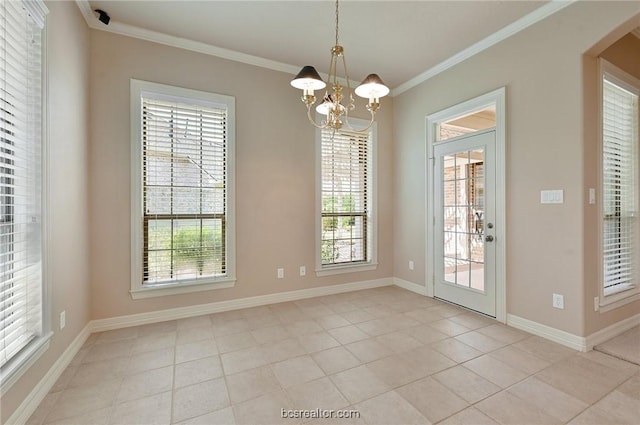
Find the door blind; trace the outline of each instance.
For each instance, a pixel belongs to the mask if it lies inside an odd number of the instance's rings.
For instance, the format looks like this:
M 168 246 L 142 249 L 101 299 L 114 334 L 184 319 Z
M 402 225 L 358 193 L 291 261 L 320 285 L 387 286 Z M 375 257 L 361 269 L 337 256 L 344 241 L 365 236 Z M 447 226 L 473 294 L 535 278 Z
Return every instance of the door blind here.
M 206 106 L 142 95 L 143 187 L 143 237 L 144 241 L 143 284 L 171 283 L 226 275 L 227 117 L 227 107 Z
M 334 131 L 330 130 L 322 130 L 321 137 L 321 209 L 322 216 L 321 261 L 322 265 L 334 265 L 369 261 L 369 254 L 370 178 L 370 133 L 363 134 L 347 130 Z
M 0 6 L 0 210 L 0 365 L 4 365 L 42 331 L 42 258 L 41 197 L 42 152 L 41 141 L 41 33 L 42 15 L 36 19 L 24 8 L 28 5 L 15 1 L 1 1 Z
M 634 286 L 635 272 L 638 255 L 637 239 L 638 183 L 638 95 L 626 90 L 605 78 L 603 84 L 603 248 L 604 290 L 605 296 Z

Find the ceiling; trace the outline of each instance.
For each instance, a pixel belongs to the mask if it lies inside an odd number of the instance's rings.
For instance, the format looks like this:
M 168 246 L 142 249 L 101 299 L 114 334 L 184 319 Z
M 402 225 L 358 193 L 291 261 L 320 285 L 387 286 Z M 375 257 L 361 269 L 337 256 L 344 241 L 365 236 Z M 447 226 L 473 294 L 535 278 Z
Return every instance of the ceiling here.
M 135 33 L 142 29 L 201 43 L 241 54 L 239 57 L 262 58 L 287 67 L 280 66 L 275 68 L 291 70 L 307 65 L 312 65 L 325 74 L 328 70 L 330 52 L 335 40 L 335 5 L 333 1 L 234 1 L 150 0 L 140 1 L 78 0 L 88 20 L 93 19 L 92 27 L 124 33 Z M 506 27 L 519 20 L 520 26 L 533 15 L 546 16 L 539 12 L 549 5 L 547 1 L 379 1 L 344 0 L 340 4 L 340 26 L 339 43 L 343 45 L 351 80 L 360 81 L 369 73 L 378 73 L 390 88 L 397 88 L 497 32 L 510 33 Z M 111 16 L 109 27 L 99 23 L 89 11 L 101 8 Z

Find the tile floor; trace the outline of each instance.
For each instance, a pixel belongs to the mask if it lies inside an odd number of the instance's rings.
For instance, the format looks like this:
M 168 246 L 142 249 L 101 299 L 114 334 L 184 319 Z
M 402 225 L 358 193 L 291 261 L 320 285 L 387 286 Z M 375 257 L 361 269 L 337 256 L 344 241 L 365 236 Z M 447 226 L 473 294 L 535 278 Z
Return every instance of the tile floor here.
M 452 306 L 392 286 L 191 318 L 93 334 L 30 419 L 29 424 L 273 424 L 321 423 L 370 425 L 379 424 L 637 424 L 640 419 L 640 367 L 597 352 L 581 353 Z M 281 419 L 281 409 L 315 409 L 356 410 L 361 416 L 356 419 Z

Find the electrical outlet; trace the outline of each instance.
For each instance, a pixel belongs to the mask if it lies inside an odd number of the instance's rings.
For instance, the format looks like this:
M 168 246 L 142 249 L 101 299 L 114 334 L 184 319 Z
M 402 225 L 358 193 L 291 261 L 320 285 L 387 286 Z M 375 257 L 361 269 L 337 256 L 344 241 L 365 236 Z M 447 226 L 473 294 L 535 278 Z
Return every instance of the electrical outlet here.
M 300 276 L 305 276 L 306 274 L 306 266 L 300 266 L 300 271 L 299 269 Z
M 284 278 L 284 268 L 278 268 L 277 271 L 277 278 L 280 279 Z
M 554 308 L 563 309 L 564 309 L 564 299 L 563 295 L 553 293 L 553 299 L 552 304 Z
M 66 325 L 66 311 L 62 311 L 60 314 L 60 330 L 64 329 Z
M 412 270 L 410 271 L 414 270 L 414 261 L 412 261 L 410 260 L 408 264 L 409 270 Z

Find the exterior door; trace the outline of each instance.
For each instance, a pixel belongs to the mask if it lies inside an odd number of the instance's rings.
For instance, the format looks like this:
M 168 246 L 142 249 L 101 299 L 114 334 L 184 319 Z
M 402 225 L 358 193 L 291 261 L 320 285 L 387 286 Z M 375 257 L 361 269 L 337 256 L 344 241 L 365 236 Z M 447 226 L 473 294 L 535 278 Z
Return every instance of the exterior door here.
M 496 317 L 495 190 L 496 186 L 495 173 L 495 128 L 439 142 L 434 145 L 434 199 L 435 223 L 434 258 L 435 272 L 434 295 L 439 298 L 468 308 L 490 316 Z

